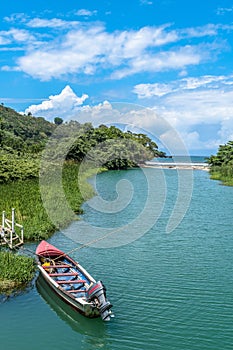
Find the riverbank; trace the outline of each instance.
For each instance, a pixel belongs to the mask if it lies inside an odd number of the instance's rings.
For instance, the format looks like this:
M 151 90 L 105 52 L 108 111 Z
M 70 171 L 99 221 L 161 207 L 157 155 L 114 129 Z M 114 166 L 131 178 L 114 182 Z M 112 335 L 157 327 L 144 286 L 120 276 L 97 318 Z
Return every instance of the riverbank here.
M 219 171 L 211 171 L 210 179 L 211 178 L 213 180 L 221 181 L 223 185 L 228 186 L 233 186 L 233 180 L 232 176 L 227 176 L 223 174 Z

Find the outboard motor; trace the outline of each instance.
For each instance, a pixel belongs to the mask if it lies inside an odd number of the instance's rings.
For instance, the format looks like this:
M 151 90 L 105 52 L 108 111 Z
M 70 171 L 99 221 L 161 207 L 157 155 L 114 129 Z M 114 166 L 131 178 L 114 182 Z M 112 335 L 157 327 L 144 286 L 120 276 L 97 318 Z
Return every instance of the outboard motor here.
M 113 306 L 112 305 L 106 298 L 106 289 L 104 285 L 103 285 L 101 281 L 99 281 L 95 283 L 88 289 L 87 293 L 87 297 L 89 301 L 94 301 L 96 305 L 100 312 L 101 318 L 105 321 L 109 321 L 112 314 L 112 311 L 109 309 Z

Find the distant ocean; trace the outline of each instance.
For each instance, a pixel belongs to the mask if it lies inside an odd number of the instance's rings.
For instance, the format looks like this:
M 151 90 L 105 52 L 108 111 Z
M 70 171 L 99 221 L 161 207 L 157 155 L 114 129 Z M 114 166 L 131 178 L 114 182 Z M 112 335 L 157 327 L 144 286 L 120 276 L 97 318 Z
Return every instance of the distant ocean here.
M 151 161 L 166 163 L 164 162 L 172 163 L 170 162 L 183 163 L 191 163 L 189 162 L 196 163 L 206 163 L 206 158 L 207 160 L 208 156 L 175 156 L 171 158 L 155 158 Z

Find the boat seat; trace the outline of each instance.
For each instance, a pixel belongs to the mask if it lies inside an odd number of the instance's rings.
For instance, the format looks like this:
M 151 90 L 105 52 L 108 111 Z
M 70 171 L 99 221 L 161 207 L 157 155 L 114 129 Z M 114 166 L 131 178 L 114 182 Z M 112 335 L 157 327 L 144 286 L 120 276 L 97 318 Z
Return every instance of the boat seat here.
M 59 265 L 50 265 L 51 267 L 56 268 L 72 268 L 73 266 L 65 264 L 60 264 L 62 265 L 57 264 Z M 47 266 L 43 266 L 43 265 L 41 266 L 45 269 L 49 267 Z
M 81 280 L 75 279 L 77 280 L 63 280 L 55 281 L 59 284 L 66 284 L 73 283 L 71 284 L 75 283 L 74 284 L 82 283 L 86 283 L 86 280 Z
M 67 273 L 49 273 L 49 276 L 52 277 L 68 276 L 76 276 L 79 274 L 75 272 L 68 273 L 70 272 Z
M 68 290 L 67 292 L 72 293 L 86 293 L 86 290 L 82 290 L 70 289 L 72 290 Z

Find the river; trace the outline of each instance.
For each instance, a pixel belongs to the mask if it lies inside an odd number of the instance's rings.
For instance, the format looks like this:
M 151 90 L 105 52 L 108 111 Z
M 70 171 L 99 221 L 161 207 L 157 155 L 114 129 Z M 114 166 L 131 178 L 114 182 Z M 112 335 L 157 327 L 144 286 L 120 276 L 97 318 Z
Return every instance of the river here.
M 179 181 L 189 170 L 177 171 L 173 169 L 150 169 L 137 169 L 126 171 L 111 171 L 97 175 L 97 190 L 106 202 L 112 201 L 112 208 L 98 211 L 93 200 L 84 204 L 85 213 L 82 221 L 73 223 L 63 232 L 57 232 L 49 241 L 64 251 L 69 251 L 90 238 L 73 234 L 82 231 L 84 221 L 103 230 L 123 228 L 117 243 L 109 237 L 105 247 L 104 240 L 99 242 L 99 247 L 90 246 L 73 252 L 72 256 L 76 259 L 97 279 L 103 280 L 107 288 L 108 297 L 112 303 L 115 316 L 110 322 L 104 323 L 99 319 L 88 319 L 75 313 L 62 303 L 40 282 L 33 281 L 32 286 L 16 297 L 0 303 L 1 319 L 1 348 L 8 350 L 56 350 L 76 349 L 91 350 L 124 350 L 129 349 L 148 350 L 152 349 L 165 350 L 215 350 L 233 348 L 233 281 L 232 277 L 233 255 L 233 200 L 233 188 L 222 186 L 219 182 L 211 180 L 207 171 L 193 170 L 190 187 L 183 192 L 191 191 L 190 202 L 185 208 L 180 207 L 177 215 L 184 218 L 167 234 L 167 225 L 176 201 Z M 148 174 L 153 186 L 161 189 L 157 192 L 157 201 L 151 200 L 151 206 L 147 204 L 148 194 L 143 183 Z M 126 195 L 120 203 L 125 205 L 120 211 L 116 188 L 120 182 L 119 193 Z M 136 236 L 137 228 L 144 232 L 140 236 Z M 127 226 L 131 241 L 127 244 Z M 35 244 L 29 244 L 29 249 L 35 249 Z M 154 216 L 152 221 L 150 215 Z

